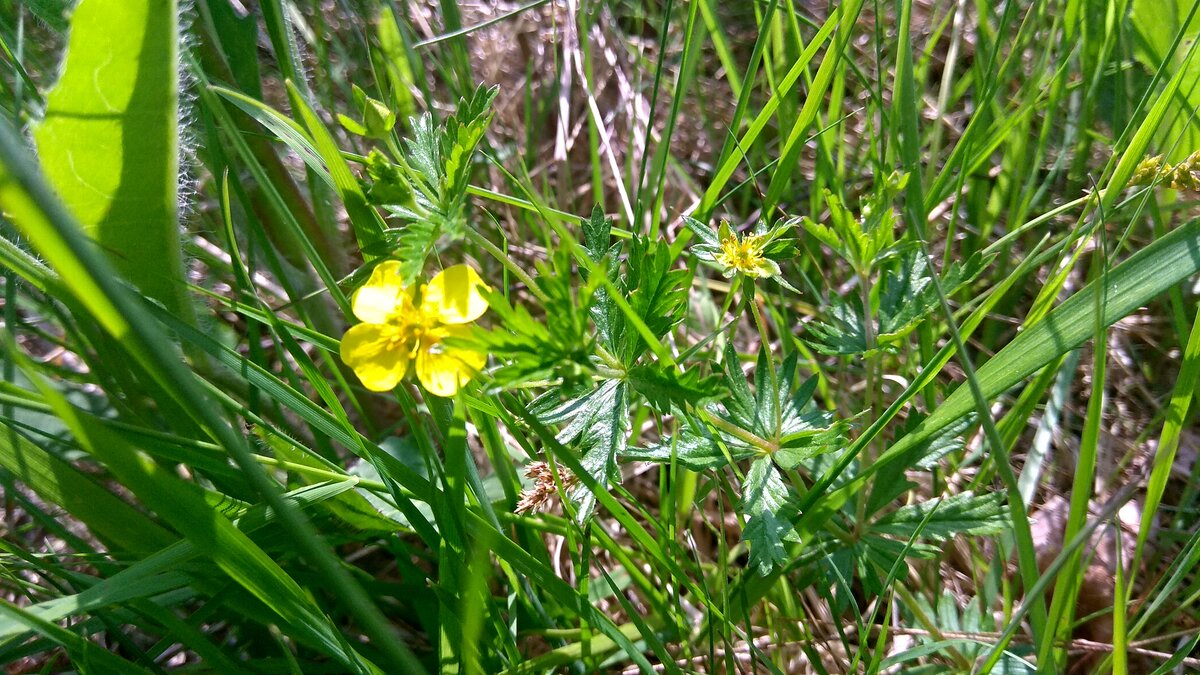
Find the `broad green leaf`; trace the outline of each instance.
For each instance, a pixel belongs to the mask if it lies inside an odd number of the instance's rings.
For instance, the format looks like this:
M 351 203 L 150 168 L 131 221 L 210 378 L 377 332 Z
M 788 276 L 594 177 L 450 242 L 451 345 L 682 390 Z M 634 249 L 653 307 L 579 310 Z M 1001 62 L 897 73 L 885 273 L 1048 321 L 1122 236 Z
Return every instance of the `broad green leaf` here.
M 660 443 L 647 446 L 627 449 L 621 458 L 628 460 L 668 463 L 673 460 L 689 470 L 698 471 L 726 466 L 730 460 L 738 461 L 750 458 L 760 454 L 759 450 L 732 436 L 722 436 L 727 448 L 723 450 L 716 437 L 701 423 L 690 421 L 683 425 L 680 431 Z
M 543 423 L 566 424 L 557 435 L 557 441 L 566 444 L 578 438 L 579 463 L 596 482 L 605 489 L 611 482 L 619 477 L 616 461 L 626 448 L 630 427 L 628 411 L 628 384 L 619 380 L 607 380 L 580 398 L 568 400 L 538 415 Z M 569 496 L 578 509 L 576 517 L 581 523 L 593 513 L 597 497 L 587 485 L 583 484 L 571 491 Z M 558 395 L 558 389 L 549 391 L 543 401 Z
M 44 117 L 33 130 L 42 169 L 52 186 L 87 233 L 95 239 L 118 270 L 144 292 L 183 316 L 190 316 L 185 293 L 178 215 L 179 193 L 179 82 L 177 0 L 81 0 L 72 13 L 70 37 L 61 77 L 48 95 Z

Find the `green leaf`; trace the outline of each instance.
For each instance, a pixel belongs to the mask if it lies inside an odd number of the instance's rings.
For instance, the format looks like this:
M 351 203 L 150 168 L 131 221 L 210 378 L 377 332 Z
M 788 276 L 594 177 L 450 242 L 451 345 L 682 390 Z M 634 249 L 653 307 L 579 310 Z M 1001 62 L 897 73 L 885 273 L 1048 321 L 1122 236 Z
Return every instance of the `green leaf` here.
M 880 283 L 876 327 L 877 349 L 894 350 L 898 342 L 936 309 L 939 302 L 925 256 L 918 251 L 911 250 L 892 259 Z M 827 322 L 813 322 L 808 326 L 812 338 L 807 342 L 822 353 L 832 355 L 862 355 L 874 352 L 867 349 L 865 317 L 858 296 L 852 296 L 848 301 L 834 296 L 827 311 Z M 941 285 L 946 294 L 951 294 L 975 279 L 991 260 L 976 252 L 963 263 L 951 263 L 942 278 Z
M 628 451 L 625 458 L 668 463 L 674 457 L 686 467 L 695 470 L 725 466 L 731 460 L 736 461 L 758 455 L 770 455 L 784 470 L 790 470 L 815 457 L 839 449 L 844 445 L 847 425 L 844 421 L 835 421 L 829 412 L 819 409 L 812 400 L 818 382 L 812 377 L 797 387 L 797 358 L 794 353 L 785 359 L 773 377 L 769 374 L 766 351 L 760 351 L 753 393 L 741 371 L 736 352 L 731 344 L 726 347 L 722 382 L 729 393 L 720 403 L 710 403 L 703 408 L 714 421 L 712 430 L 688 416 L 676 436 L 665 438 L 661 443 Z M 745 434 L 736 433 L 732 427 L 744 430 Z M 715 377 L 711 386 L 717 386 Z
M 383 103 L 366 95 L 364 91 L 356 85 L 352 84 L 353 97 L 359 112 L 361 121 L 350 118 L 342 114 L 337 115 L 340 124 L 351 133 L 373 139 L 384 139 L 389 137 L 396 121 L 396 115 Z
M 382 70 L 386 72 L 392 104 L 400 118 L 406 119 L 416 114 L 416 103 L 413 96 L 414 82 L 412 68 L 409 62 L 408 53 L 391 6 L 381 2 L 377 19 L 377 37 L 379 45 L 379 55 L 382 62 Z
M 589 219 L 581 219 L 584 238 L 584 246 L 590 258 L 595 262 L 602 260 L 604 256 L 610 252 L 610 244 L 612 227 L 613 223 L 612 219 L 606 216 L 601 206 L 596 204 Z
M 702 424 L 689 419 L 681 428 L 679 432 L 657 444 L 640 447 L 629 448 L 622 454 L 622 459 L 663 463 L 670 463 L 673 459 L 688 470 L 699 471 L 718 468 L 728 465 L 730 459 L 739 461 L 760 455 L 761 451 L 734 437 L 722 436 L 721 440 L 726 444 L 728 454 L 719 446 L 717 438 Z
M 715 375 L 703 376 L 698 369 L 692 368 L 682 372 L 673 367 L 665 367 L 656 363 L 652 365 L 636 365 L 627 372 L 626 378 L 633 390 L 645 397 L 656 411 L 665 412 L 678 409 L 685 409 L 689 405 L 698 407 L 721 398 L 728 392 L 721 386 L 722 377 Z
M 941 433 L 912 448 L 906 457 L 897 461 L 899 465 L 920 470 L 930 470 L 936 467 L 941 458 L 960 450 L 966 445 L 962 437 L 963 433 L 974 424 L 973 416 L 966 416 L 945 428 Z M 896 499 L 916 485 L 907 479 L 904 471 L 894 471 L 881 474 L 873 485 L 865 513 L 872 515 L 889 505 Z M 916 427 L 917 416 L 909 416 L 910 427 Z
M 144 292 L 183 317 L 191 315 L 185 291 L 178 216 L 179 192 L 179 33 L 177 0 L 81 0 L 72 13 L 70 38 L 60 78 L 48 95 L 43 119 L 32 129 L 42 169 L 51 185 L 88 234 L 97 241 L 119 272 Z
M 1200 105 L 1200 61 L 1185 59 L 1190 45 L 1200 34 L 1200 13 L 1185 26 L 1192 4 L 1191 0 L 1133 0 L 1128 20 L 1136 33 L 1134 56 L 1152 72 L 1165 62 L 1171 63 L 1171 69 L 1185 71 L 1178 92 L 1171 100 L 1170 123 L 1158 127 L 1156 134 L 1163 148 L 1174 148 L 1165 158 L 1170 162 L 1180 161 L 1200 147 L 1200 123 L 1192 114 Z M 1171 49 L 1175 36 L 1183 30 L 1183 40 L 1172 53 Z
M 143 552 L 156 550 L 170 543 L 175 538 L 172 534 L 97 484 L 70 464 L 49 453 L 23 436 L 6 423 L 0 421 L 0 466 L 31 488 L 45 501 L 59 506 L 89 527 L 92 532 L 109 544 L 128 551 Z
M 552 273 L 547 265 L 539 263 L 538 286 L 546 297 L 543 305 L 546 315 L 554 318 L 545 323 L 534 319 L 523 305 L 512 306 L 499 290 L 487 294 L 489 307 L 502 328 L 486 331 L 479 327 L 476 332 L 479 343 L 502 364 L 491 372 L 492 380 L 500 385 L 511 385 L 535 380 L 562 379 L 560 387 L 567 396 L 591 384 L 585 381 L 594 369 L 591 357 L 594 352 L 594 339 L 589 333 L 588 316 L 595 290 L 589 283 L 575 289 L 577 277 Z M 565 259 L 570 253 L 561 249 L 557 256 Z
M 365 167 L 368 181 L 366 195 L 371 204 L 403 204 L 411 201 L 412 194 L 407 182 L 403 179 L 398 167 L 390 162 L 378 149 L 372 149 L 368 156 Z
M 447 119 L 441 142 L 444 175 L 442 194 L 444 209 L 459 204 L 465 194 L 471 166 L 470 162 L 492 118 L 491 105 L 499 91 L 498 87 L 485 88 L 480 85 L 470 98 L 460 99 L 455 115 Z
M 747 519 L 742 537 L 750 545 L 749 567 L 765 575 L 776 567 L 782 567 L 788 562 L 785 541 L 795 539 L 792 520 L 796 513 L 794 501 L 778 470 L 768 456 L 752 462 L 742 487 L 742 497 L 739 507 Z
M 1003 493 L 997 492 L 977 496 L 968 491 L 951 496 L 934 498 L 920 503 L 904 506 L 876 521 L 871 527 L 872 532 L 891 535 L 907 541 L 914 536 L 937 540 L 945 540 L 960 534 L 975 535 L 995 534 L 1003 531 L 1008 527 L 1009 521 L 1003 506 Z
M 359 184 L 342 155 L 333 137 L 293 82 L 288 81 L 287 86 L 296 114 L 306 127 L 314 147 L 324 162 L 336 190 L 343 203 L 360 247 L 364 253 L 364 259 L 368 261 L 378 256 L 377 247 L 383 240 L 384 224 L 382 218 L 368 202 Z
M 687 309 L 687 295 L 692 275 L 691 270 L 673 268 L 674 259 L 668 245 L 638 237 L 631 239 L 626 275 L 620 285 L 632 309 L 656 338 L 661 338 L 683 320 Z M 621 345 L 620 354 L 624 363 L 631 364 L 645 348 L 644 340 L 637 333 L 626 331 Z
M 565 424 L 555 438 L 565 446 L 576 438 L 581 467 L 604 489 L 619 476 L 615 459 L 626 450 L 630 429 L 627 407 L 627 383 L 617 380 L 606 380 L 599 386 L 581 397 L 568 400 L 537 415 L 540 421 L 547 424 Z M 568 497 L 577 507 L 577 521 L 583 522 L 592 514 L 597 498 L 587 486 L 581 484 L 569 492 Z M 558 396 L 558 390 L 552 390 L 539 399 L 543 405 Z M 530 408 L 538 408 L 538 400 Z

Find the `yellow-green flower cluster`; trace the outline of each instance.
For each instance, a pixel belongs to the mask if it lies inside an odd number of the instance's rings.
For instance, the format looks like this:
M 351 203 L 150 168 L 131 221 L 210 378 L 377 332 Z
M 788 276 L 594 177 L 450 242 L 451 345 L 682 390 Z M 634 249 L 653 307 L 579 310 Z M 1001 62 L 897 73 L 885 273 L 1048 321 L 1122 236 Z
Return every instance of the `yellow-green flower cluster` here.
M 357 291 L 352 301 L 353 314 L 362 322 L 350 328 L 343 337 L 340 350 L 342 360 L 353 370 L 366 388 L 375 391 L 390 391 L 403 379 L 413 363 L 419 381 L 432 395 L 452 397 L 486 363 L 486 354 L 445 343 L 446 339 L 463 339 L 470 334 L 469 324 L 479 318 L 487 309 L 487 302 L 481 291 L 487 289 L 476 271 L 463 264 L 445 269 L 420 288 L 404 287 L 399 262 L 387 261 L 378 265 L 367 282 Z
M 1157 182 L 1176 190 L 1185 190 L 1196 191 L 1200 190 L 1200 151 L 1196 151 L 1181 162 L 1173 165 L 1165 162 L 1161 155 L 1143 159 L 1135 170 L 1134 177 L 1130 180 L 1131 185 L 1150 185 Z

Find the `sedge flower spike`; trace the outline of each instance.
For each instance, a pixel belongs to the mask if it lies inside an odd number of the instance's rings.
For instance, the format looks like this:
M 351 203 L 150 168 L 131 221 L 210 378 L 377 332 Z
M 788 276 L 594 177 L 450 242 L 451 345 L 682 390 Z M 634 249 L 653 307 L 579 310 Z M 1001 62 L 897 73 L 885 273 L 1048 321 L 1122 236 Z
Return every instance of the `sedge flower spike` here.
M 445 344 L 447 338 L 465 338 L 470 332 L 469 324 L 481 316 L 489 306 L 481 291 L 488 288 L 475 270 L 466 265 L 456 265 L 445 269 L 420 288 L 404 287 L 399 262 L 387 261 L 376 266 L 369 280 L 355 293 L 352 302 L 353 313 L 362 322 L 350 328 L 342 338 L 340 350 L 341 358 L 355 373 L 368 390 L 390 391 L 404 378 L 412 364 L 421 383 L 430 393 L 442 397 L 451 397 L 485 365 L 486 354 Z

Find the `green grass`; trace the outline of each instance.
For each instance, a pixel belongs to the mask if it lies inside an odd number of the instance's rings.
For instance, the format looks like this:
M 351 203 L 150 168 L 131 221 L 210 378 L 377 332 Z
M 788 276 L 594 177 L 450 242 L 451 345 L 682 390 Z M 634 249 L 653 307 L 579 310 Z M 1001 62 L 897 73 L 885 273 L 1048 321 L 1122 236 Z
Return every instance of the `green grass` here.
M 1186 0 L 994 2 L 848 2 L 832 8 L 797 2 L 528 2 L 485 11 L 474 4 L 269 0 L 244 17 L 239 3 L 84 0 L 79 9 L 120 25 L 73 32 L 65 1 L 0 2 L 0 267 L 4 286 L 0 365 L 0 660 L 10 672 L 739 672 L 1191 672 L 1199 666 L 1200 485 L 1192 477 L 1200 345 L 1194 282 L 1200 272 L 1197 4 Z M 342 359 L 339 341 L 356 319 L 355 294 L 386 259 L 414 289 L 443 269 L 466 263 L 482 273 L 489 309 L 469 330 L 408 341 L 418 361 L 463 349 L 486 353 L 486 366 L 448 399 L 429 394 L 421 364 L 391 392 L 369 392 Z

